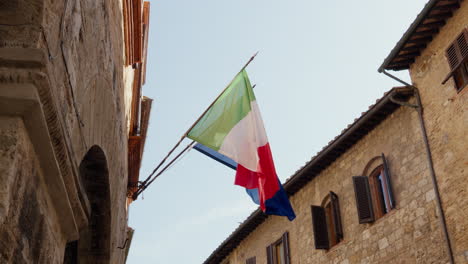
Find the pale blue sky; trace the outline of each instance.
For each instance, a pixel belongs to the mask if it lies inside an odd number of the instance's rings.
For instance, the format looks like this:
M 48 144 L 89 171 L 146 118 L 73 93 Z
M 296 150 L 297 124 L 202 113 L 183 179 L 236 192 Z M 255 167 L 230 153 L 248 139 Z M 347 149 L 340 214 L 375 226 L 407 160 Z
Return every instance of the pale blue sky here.
M 257 84 L 255 91 L 265 125 L 279 177 L 284 182 L 390 88 L 400 84 L 378 73 L 377 69 L 427 1 L 390 0 L 322 1 L 298 0 L 285 1 L 247 0 L 228 1 L 222 0 L 151 0 L 149 51 L 146 84 L 143 91 L 145 95 L 154 99 L 140 179 L 144 179 L 245 63 L 257 51 L 261 52 L 247 69 L 252 84 Z M 141 263 L 179 264 L 202 263 L 212 252 L 256 207 L 242 188 L 233 185 L 234 171 L 192 150 L 180 161 L 153 183 L 139 200 L 131 205 L 129 225 L 136 229 L 127 263 L 133 264 Z M 407 72 L 397 74 L 408 81 Z

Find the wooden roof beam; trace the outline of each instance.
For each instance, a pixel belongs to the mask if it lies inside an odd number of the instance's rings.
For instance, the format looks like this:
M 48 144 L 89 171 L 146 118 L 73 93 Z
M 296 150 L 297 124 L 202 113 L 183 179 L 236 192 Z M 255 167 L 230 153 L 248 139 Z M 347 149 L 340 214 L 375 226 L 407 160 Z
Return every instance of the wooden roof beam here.
M 452 16 L 452 12 L 443 12 L 445 13 L 430 14 L 427 18 L 427 19 L 444 20 L 445 20 L 451 17 Z
M 456 9 L 460 7 L 459 3 L 457 2 L 456 2 L 453 4 L 442 5 L 436 6 L 432 9 L 434 10 L 443 11 L 453 11 L 451 10 Z
M 432 36 L 430 36 L 428 37 L 416 38 L 408 40 L 407 43 L 408 44 L 421 44 L 426 43 L 432 40 Z
M 404 65 L 406 66 L 401 66 L 397 67 L 389 66 L 389 70 L 390 68 L 391 70 L 396 71 L 405 70 L 409 68 L 409 65 Z
M 407 67 L 414 62 L 414 59 L 410 60 L 407 60 L 395 62 L 389 65 L 391 67 L 401 67 L 405 66 Z
M 416 57 L 420 55 L 420 52 L 419 51 L 415 51 L 415 52 L 406 53 L 400 54 L 398 54 L 396 58 L 409 58 L 411 59 Z
M 408 69 L 410 64 L 412 64 L 407 62 L 401 61 L 404 62 L 404 63 L 399 62 L 390 64 L 389 67 L 394 68 L 403 68 Z
M 439 31 L 438 27 L 437 29 L 432 29 L 416 32 L 412 35 L 416 36 L 421 37 L 431 36 L 438 33 Z
M 445 25 L 446 23 L 443 19 L 442 21 L 438 21 L 432 22 L 424 23 L 420 25 L 419 26 L 419 27 L 424 28 L 434 29 L 438 28 L 437 29 Z
M 403 52 L 415 52 L 420 51 L 420 50 L 425 48 L 428 45 L 424 44 L 419 44 L 421 45 L 416 45 L 405 47 L 402 49 L 400 50 Z

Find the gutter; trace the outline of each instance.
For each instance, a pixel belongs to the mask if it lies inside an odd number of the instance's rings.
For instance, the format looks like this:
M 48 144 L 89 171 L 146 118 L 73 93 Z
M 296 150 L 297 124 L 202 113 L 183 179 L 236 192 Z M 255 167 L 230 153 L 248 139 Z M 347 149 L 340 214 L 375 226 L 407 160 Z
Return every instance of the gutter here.
M 439 191 L 438 183 L 436 178 L 430 146 L 423 115 L 423 107 L 418 88 L 412 85 L 385 71 L 383 67 L 387 61 L 387 59 L 381 67 L 380 67 L 378 71 L 395 80 L 414 89 L 414 94 L 417 101 L 417 105 L 413 105 L 402 102 L 392 99 L 392 102 L 399 104 L 403 106 L 408 106 L 414 108 L 418 113 L 422 135 L 425 147 L 428 165 L 429 165 L 429 170 L 435 194 L 437 208 L 440 216 L 440 225 L 441 225 L 448 254 L 449 260 L 451 264 L 455 264 L 454 259 L 452 247 L 448 231 L 445 214 L 443 209 Z

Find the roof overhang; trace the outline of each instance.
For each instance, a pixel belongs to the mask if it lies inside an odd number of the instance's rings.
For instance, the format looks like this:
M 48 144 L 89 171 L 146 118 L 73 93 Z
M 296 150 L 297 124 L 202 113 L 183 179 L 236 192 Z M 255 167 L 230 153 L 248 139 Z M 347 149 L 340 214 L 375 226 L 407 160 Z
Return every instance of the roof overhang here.
M 337 136 L 303 167 L 296 172 L 291 178 L 286 181 L 284 188 L 289 196 L 293 195 L 319 174 L 355 144 L 401 106 L 398 104 L 394 103 L 393 99 L 403 102 L 408 101 L 414 94 L 414 88 L 408 86 L 406 87 L 397 87 L 392 89 L 388 92 L 357 119 Z M 242 241 L 246 237 L 269 217 L 258 208 L 205 260 L 204 264 L 210 264 L 219 263 L 235 249 Z
M 430 0 L 421 12 L 416 18 L 385 60 L 378 70 L 380 73 L 384 70 L 394 70 L 396 71 L 409 69 L 410 66 L 438 33 L 440 29 L 453 14 L 456 10 L 460 8 L 460 5 L 463 0 Z

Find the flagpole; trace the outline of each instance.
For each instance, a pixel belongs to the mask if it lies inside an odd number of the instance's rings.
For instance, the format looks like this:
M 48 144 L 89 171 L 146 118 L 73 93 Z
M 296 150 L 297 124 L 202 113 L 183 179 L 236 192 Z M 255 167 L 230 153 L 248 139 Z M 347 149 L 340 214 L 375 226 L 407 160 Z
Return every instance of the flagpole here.
M 226 87 L 226 88 L 222 90 L 222 91 L 213 101 L 205 110 L 199 117 L 186 132 L 183 136 L 182 139 L 186 137 L 188 134 L 193 128 L 209 110 L 221 96 L 229 87 L 232 83 L 234 81 L 235 77 L 234 77 Z M 258 50 L 249 60 L 241 69 L 238 73 L 242 72 L 254 59 L 257 56 L 258 52 Z M 237 76 L 237 75 L 238 74 L 234 75 Z
M 191 148 L 195 142 L 193 139 L 192 142 L 183 149 L 174 159 L 169 162 L 169 164 L 164 167 L 161 171 L 152 178 L 149 177 L 140 185 L 138 190 L 132 195 L 132 199 L 136 200 L 139 194 L 141 194 L 155 179 L 159 176 L 170 166 L 185 152 Z M 252 89 L 256 87 L 256 85 L 255 83 L 252 87 Z M 161 166 L 159 166 L 153 171 L 157 171 L 157 169 Z
M 167 159 L 175 150 L 187 136 L 188 134 L 193 128 L 209 110 L 214 104 L 229 87 L 232 83 L 233 82 L 235 78 L 235 76 L 226 87 L 213 101 L 199 117 L 191 126 L 182 136 L 180 139 L 165 157 L 151 173 L 141 184 L 139 188 L 134 194 L 132 198 L 136 199 L 141 192 L 145 189 L 146 189 L 147 183 L 148 183 L 148 186 L 154 179 L 149 182 L 149 184 L 148 182 L 160 167 L 165 163 Z M 241 69 L 238 73 L 242 72 L 248 65 L 252 62 L 259 52 L 257 51 L 247 62 Z M 180 156 L 188 147 L 182 151 L 178 156 Z M 169 166 L 166 166 L 163 171 L 168 167 Z M 155 178 L 160 175 L 159 173 Z M 173 159 L 171 163 L 174 161 Z

